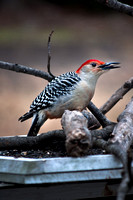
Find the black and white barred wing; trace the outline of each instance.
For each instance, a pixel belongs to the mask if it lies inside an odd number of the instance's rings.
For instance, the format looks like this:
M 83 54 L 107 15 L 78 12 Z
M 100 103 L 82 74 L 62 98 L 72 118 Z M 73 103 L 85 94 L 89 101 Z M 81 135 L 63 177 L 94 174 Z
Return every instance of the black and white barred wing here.
M 61 75 L 52 80 L 45 88 L 37 97 L 32 103 L 30 107 L 32 109 L 37 110 L 35 111 L 42 109 L 46 109 L 44 108 L 50 107 L 52 106 L 54 102 L 56 102 L 59 97 L 65 95 L 66 95 L 72 91 L 77 83 L 78 81 L 79 83 L 80 79 L 78 75 L 74 72 L 69 72 L 65 74 L 63 74 Z
M 45 88 L 35 99 L 32 103 L 30 107 L 30 111 L 26 113 L 26 114 L 19 118 L 20 121 L 24 121 L 33 116 L 34 113 L 42 109 L 49 108 L 47 107 L 52 107 L 53 105 L 57 100 L 60 96 L 67 95 L 73 90 L 74 90 L 76 84 L 80 81 L 80 77 L 74 72 L 69 72 L 65 74 L 63 74 L 61 75 L 52 80 Z

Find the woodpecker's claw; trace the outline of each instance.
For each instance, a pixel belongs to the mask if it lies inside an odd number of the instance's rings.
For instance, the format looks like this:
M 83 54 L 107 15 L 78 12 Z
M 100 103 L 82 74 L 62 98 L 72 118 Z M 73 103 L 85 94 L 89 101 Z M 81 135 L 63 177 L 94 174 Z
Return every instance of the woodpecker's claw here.
M 110 63 L 106 63 L 99 66 L 99 68 L 103 69 L 101 70 L 106 70 L 111 69 L 120 68 L 120 66 L 116 66 L 121 63 L 117 62 L 108 62 Z

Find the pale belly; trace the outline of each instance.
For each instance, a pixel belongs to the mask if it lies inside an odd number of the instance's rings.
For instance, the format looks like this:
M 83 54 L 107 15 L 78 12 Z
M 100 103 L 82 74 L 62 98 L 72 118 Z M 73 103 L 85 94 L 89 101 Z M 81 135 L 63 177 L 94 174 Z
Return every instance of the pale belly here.
M 83 90 L 79 90 L 79 89 L 74 91 L 73 95 L 65 96 L 58 99 L 57 101 L 52 107 L 45 110 L 45 113 L 47 117 L 48 118 L 52 119 L 53 118 L 61 118 L 65 110 L 77 110 L 81 111 L 86 108 L 90 100 L 92 99 L 94 92 L 92 92 L 87 88 Z

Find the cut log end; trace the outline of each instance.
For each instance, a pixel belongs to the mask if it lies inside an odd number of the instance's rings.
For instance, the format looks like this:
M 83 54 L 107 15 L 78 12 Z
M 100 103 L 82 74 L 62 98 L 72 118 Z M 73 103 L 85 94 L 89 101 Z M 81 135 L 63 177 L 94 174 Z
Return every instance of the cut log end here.
M 62 117 L 62 126 L 66 135 L 66 149 L 67 153 L 69 156 L 78 157 L 82 156 L 87 155 L 88 151 L 88 150 L 92 145 L 92 141 L 90 132 L 87 128 L 87 120 L 83 115 L 81 112 L 77 111 L 70 111 L 66 110 Z

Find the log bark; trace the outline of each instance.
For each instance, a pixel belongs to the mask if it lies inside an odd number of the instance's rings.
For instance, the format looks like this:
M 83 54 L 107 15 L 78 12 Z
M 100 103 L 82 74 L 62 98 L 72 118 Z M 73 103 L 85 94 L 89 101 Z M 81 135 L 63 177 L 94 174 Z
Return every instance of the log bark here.
M 117 200 L 124 200 L 126 195 L 132 184 L 131 169 L 131 164 L 132 158 L 130 152 L 130 148 L 133 142 L 133 96 L 131 100 L 128 104 L 123 112 L 119 115 L 118 119 L 118 123 L 115 127 L 112 133 L 112 138 L 108 141 L 106 142 L 105 140 L 99 139 L 94 138 L 92 143 L 98 147 L 105 149 L 108 152 L 113 154 L 119 158 L 123 164 L 123 178 L 119 188 L 118 193 Z
M 87 120 L 83 115 L 81 112 L 77 111 L 70 111 L 66 110 L 63 115 L 62 117 L 62 121 L 61 121 L 65 135 L 66 135 L 66 150 L 68 155 L 70 156 L 77 157 L 82 156 L 87 154 L 88 150 L 92 145 L 91 133 L 90 132 L 87 127 Z
M 112 134 L 113 138 L 110 141 L 110 143 L 114 145 L 114 144 L 118 145 L 118 147 L 123 152 L 121 160 L 124 168 L 123 179 L 120 185 L 118 192 L 118 200 L 125 199 L 125 196 L 129 189 L 132 184 L 131 171 L 131 161 L 132 159 L 130 153 L 130 148 L 133 142 L 133 96 L 130 102 L 126 107 L 124 111 L 122 112 L 118 118 L 118 123 L 114 129 L 113 133 Z
M 54 131 L 50 131 L 46 133 L 44 133 L 34 137 L 19 136 L 9 137 L 0 137 L 0 150 L 15 150 L 13 149 L 22 150 L 40 149 L 46 150 L 51 148 L 52 149 L 53 149 L 60 145 L 60 141 L 62 144 L 63 145 L 59 148 L 62 148 L 62 146 L 64 150 L 66 136 L 65 135 L 62 130 L 56 130 Z M 58 145 L 57 143 L 58 140 Z

